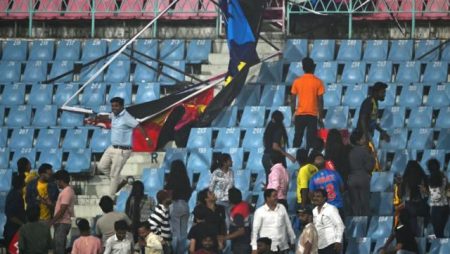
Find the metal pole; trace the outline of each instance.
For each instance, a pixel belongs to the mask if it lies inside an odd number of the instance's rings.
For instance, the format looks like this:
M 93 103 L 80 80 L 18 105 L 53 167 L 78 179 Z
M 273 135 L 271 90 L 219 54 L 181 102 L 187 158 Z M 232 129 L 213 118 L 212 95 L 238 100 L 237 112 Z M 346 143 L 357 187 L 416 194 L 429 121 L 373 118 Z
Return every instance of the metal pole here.
M 348 27 L 349 31 L 348 29 L 348 39 L 351 39 L 352 37 L 352 19 L 353 9 L 352 11 L 353 5 L 353 1 L 351 0 L 349 2 L 349 6 L 348 10 L 349 14 L 349 18 L 348 22 L 349 22 Z
M 94 0 L 92 1 L 91 12 L 91 38 L 94 38 L 95 36 L 95 12 L 96 0 Z
M 95 80 L 95 78 L 107 68 L 125 49 L 131 44 L 146 30 L 152 25 L 163 15 L 174 5 L 180 0 L 175 0 L 170 4 L 159 14 L 151 21 L 139 32 L 119 49 L 94 75 L 87 81 L 86 81 L 80 89 L 74 94 L 63 104 L 62 109 L 74 98 L 79 95 L 84 88 Z
M 28 30 L 29 28 L 28 35 L 30 37 L 32 37 L 33 33 L 32 32 L 32 20 L 34 7 L 33 4 L 33 0 L 29 0 L 29 19 Z

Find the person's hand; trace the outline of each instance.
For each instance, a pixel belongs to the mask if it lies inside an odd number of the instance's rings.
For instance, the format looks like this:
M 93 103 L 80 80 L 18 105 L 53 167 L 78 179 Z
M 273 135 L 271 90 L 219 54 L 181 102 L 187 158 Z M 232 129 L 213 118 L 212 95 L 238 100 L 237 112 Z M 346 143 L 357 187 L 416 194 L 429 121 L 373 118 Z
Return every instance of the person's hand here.
M 293 163 L 297 162 L 296 161 L 296 158 L 290 154 L 287 154 L 287 158 Z
M 340 253 L 342 249 L 342 244 L 338 242 L 337 241 L 334 245 L 334 250 L 337 252 L 335 253 Z
M 48 198 L 42 198 L 41 196 L 40 201 L 41 203 L 48 206 L 51 206 L 52 204 L 51 200 Z
M 382 131 L 381 134 L 381 139 L 389 143 L 390 141 L 390 137 L 387 133 L 386 131 Z

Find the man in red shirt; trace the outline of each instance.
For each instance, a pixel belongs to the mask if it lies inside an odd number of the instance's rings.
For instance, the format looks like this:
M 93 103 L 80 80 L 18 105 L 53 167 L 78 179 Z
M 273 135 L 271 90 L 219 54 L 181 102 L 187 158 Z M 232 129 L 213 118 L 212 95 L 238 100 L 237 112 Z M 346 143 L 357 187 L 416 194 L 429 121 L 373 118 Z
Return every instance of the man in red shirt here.
M 302 61 L 303 70 L 305 74 L 294 80 L 291 90 L 291 107 L 293 112 L 295 109 L 295 133 L 293 143 L 293 147 L 300 147 L 301 145 L 305 129 L 307 133 L 307 143 L 306 148 L 308 149 L 316 147 L 317 133 L 317 127 L 318 123 L 323 128 L 323 95 L 325 91 L 325 88 L 322 81 L 313 74 L 316 66 L 313 60 L 306 56 Z M 296 111 L 295 108 L 295 100 L 297 96 L 298 101 Z

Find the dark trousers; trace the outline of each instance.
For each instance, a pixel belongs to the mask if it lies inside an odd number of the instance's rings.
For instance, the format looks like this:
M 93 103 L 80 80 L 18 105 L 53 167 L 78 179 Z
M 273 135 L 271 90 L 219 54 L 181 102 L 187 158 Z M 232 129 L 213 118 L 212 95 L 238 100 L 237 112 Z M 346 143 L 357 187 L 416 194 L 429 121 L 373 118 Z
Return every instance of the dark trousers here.
M 318 122 L 316 116 L 308 115 L 296 115 L 295 118 L 295 133 L 293 143 L 293 147 L 297 148 L 302 146 L 301 145 L 305 130 L 306 128 L 306 133 L 307 137 L 306 139 L 307 143 L 306 148 L 308 149 L 312 148 L 316 148 L 317 130 L 317 126 Z
M 350 175 L 348 181 L 348 186 L 350 199 L 351 203 L 352 213 L 353 216 L 368 216 L 370 212 L 370 176 L 360 175 Z
M 266 176 L 266 185 L 268 182 L 268 177 L 270 173 L 271 168 L 273 165 L 271 160 L 271 156 L 270 153 L 264 153 L 262 157 L 262 164 L 264 168 Z
M 434 232 L 437 238 L 445 238 L 444 234 L 444 230 L 448 219 L 449 211 L 449 207 L 447 206 L 432 206 L 431 209 L 431 222 L 433 226 Z
M 242 243 L 232 243 L 232 248 L 231 246 L 232 252 L 232 253 L 236 253 L 249 254 L 251 253 L 251 248 L 250 244 Z
M 339 254 L 334 248 L 334 244 L 332 244 L 323 249 L 319 249 L 318 252 L 320 254 Z

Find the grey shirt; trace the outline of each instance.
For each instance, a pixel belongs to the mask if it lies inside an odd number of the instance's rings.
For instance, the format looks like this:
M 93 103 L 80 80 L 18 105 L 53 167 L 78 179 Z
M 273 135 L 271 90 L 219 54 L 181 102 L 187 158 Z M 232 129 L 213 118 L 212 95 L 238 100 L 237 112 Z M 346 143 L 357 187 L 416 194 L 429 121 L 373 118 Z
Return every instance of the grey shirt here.
M 351 150 L 349 155 L 350 167 L 350 175 L 369 175 L 374 168 L 375 164 L 375 159 L 367 146 L 363 146 L 357 145 L 359 146 L 354 146 Z

